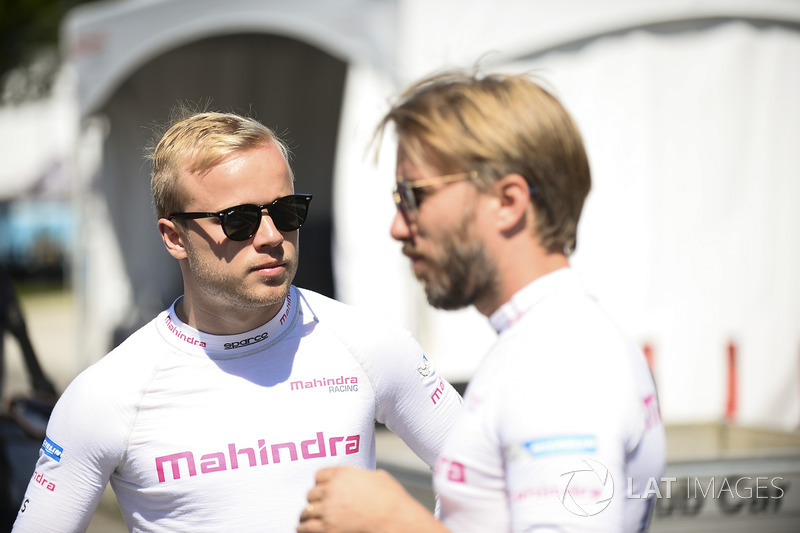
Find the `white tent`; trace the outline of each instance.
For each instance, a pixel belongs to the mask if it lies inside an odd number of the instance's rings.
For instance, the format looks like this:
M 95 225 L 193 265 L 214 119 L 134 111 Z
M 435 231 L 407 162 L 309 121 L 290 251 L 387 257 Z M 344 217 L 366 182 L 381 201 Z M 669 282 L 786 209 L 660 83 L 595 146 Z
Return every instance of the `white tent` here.
M 72 12 L 64 28 L 66 47 L 76 75 L 83 126 L 102 123 L 106 134 L 97 173 L 75 165 L 81 179 L 83 243 L 76 275 L 84 311 L 79 367 L 98 359 L 114 342 L 162 309 L 181 291 L 178 269 L 159 241 L 149 200 L 148 167 L 141 155 L 154 123 L 164 122 L 174 102 L 212 100 L 212 107 L 250 112 L 285 135 L 294 148 L 298 191 L 314 193 L 311 217 L 301 236 L 304 244 L 298 283 L 358 305 L 369 306 L 412 329 L 448 379 L 466 382 L 493 337 L 484 319 L 471 310 L 447 314 L 428 309 L 387 231 L 391 217 L 392 162 L 386 157 L 376 167 L 366 152 L 370 135 L 389 98 L 408 82 L 430 71 L 480 62 L 485 70 L 536 70 L 570 109 L 582 129 L 592 163 L 594 184 L 582 220 L 574 263 L 621 326 L 652 351 L 664 418 L 669 422 L 720 420 L 725 414 L 728 390 L 727 347 L 732 342 L 737 351 L 738 422 L 794 429 L 800 417 L 800 276 L 800 178 L 800 3 L 795 0 L 603 0 L 343 0 L 230 0 L 129 0 L 87 5 Z

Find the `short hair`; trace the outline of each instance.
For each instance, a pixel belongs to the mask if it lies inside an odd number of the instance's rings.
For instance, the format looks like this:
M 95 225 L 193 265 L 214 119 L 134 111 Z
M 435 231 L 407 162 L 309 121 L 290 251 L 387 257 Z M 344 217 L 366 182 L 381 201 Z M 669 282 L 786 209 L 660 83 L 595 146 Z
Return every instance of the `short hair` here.
M 178 178 L 182 168 L 191 172 L 206 173 L 233 153 L 248 150 L 262 145 L 275 144 L 286 161 L 290 176 L 294 176 L 289 163 L 290 153 L 286 144 L 269 128 L 252 118 L 232 113 L 224 113 L 211 111 L 193 112 L 184 107 L 175 109 L 172 123 L 154 147 L 149 150 L 148 159 L 152 160 L 151 191 L 157 218 L 164 218 L 184 208 L 182 199 L 187 196 Z
M 398 136 L 398 150 L 417 164 L 427 163 L 446 173 L 470 170 L 479 171 L 478 185 L 484 188 L 508 174 L 519 173 L 535 190 L 532 200 L 536 209 L 536 233 L 543 247 L 552 252 L 571 253 L 576 244 L 577 227 L 584 201 L 591 187 L 589 163 L 580 134 L 571 116 L 556 98 L 527 75 L 495 74 L 483 76 L 456 70 L 432 75 L 412 85 L 404 92 L 378 125 L 376 137 L 381 139 L 388 124 L 393 123 Z

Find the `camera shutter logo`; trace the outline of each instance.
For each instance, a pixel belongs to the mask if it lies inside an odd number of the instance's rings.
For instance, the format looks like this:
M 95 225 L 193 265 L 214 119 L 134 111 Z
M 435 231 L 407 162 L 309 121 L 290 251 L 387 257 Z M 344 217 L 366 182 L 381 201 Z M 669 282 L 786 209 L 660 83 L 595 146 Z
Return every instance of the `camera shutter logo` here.
M 562 504 L 569 511 L 576 515 L 586 517 L 595 515 L 603 511 L 611 502 L 614 492 L 614 482 L 607 468 L 597 461 L 589 459 L 582 459 L 575 469 L 562 474 L 559 481 L 559 497 Z

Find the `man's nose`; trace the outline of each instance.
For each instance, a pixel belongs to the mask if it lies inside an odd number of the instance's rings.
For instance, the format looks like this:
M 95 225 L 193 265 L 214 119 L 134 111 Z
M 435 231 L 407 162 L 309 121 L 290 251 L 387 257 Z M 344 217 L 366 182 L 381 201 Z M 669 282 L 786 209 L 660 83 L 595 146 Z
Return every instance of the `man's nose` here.
M 262 212 L 262 219 L 254 237 L 254 242 L 257 246 L 264 245 L 272 247 L 278 246 L 283 242 L 284 238 L 283 234 L 278 230 L 269 214 L 265 212 Z
M 390 234 L 393 239 L 400 241 L 406 241 L 411 240 L 412 235 L 411 228 L 411 224 L 407 219 L 400 209 L 396 209 L 395 216 L 390 227 Z

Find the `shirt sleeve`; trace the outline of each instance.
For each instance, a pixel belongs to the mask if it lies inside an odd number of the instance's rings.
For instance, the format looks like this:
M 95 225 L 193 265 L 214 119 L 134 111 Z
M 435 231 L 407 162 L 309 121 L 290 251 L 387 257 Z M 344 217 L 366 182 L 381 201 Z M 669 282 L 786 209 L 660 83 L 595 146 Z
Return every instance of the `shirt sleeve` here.
M 385 332 L 365 363 L 365 367 L 376 388 L 377 400 L 376 419 L 396 434 L 427 464 L 433 468 L 442 449 L 445 440 L 460 412 L 462 401 L 461 397 L 451 384 L 436 371 L 433 361 L 424 354 L 420 346 L 410 333 L 401 330 L 396 332 Z
M 121 415 L 119 394 L 112 391 L 108 380 L 100 380 L 95 368 L 90 368 L 73 381 L 56 404 L 47 427 L 47 434 L 12 531 L 18 533 L 81 532 L 86 530 L 109 479 L 123 453 L 125 417 Z

